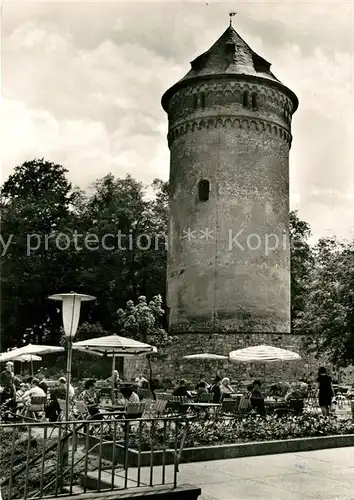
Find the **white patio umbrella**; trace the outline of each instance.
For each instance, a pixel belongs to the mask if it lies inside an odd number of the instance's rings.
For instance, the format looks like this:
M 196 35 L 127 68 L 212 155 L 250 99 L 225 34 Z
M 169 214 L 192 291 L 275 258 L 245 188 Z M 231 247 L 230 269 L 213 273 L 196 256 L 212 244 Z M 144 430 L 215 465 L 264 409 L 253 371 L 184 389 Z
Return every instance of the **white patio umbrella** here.
M 287 361 L 300 360 L 301 356 L 294 352 L 279 348 L 271 346 L 263 345 L 259 345 L 233 351 L 229 352 L 229 360 L 232 362 L 265 363 L 269 363 L 279 361 Z
M 20 356 L 19 357 L 14 359 L 14 361 L 26 362 L 37 361 L 42 361 L 42 357 L 32 354 L 27 354 Z
M 42 357 L 32 354 L 24 354 L 24 355 L 17 357 L 19 358 L 14 358 L 14 361 L 18 361 L 22 363 L 26 362 L 30 362 L 31 364 L 31 371 L 32 377 L 34 373 L 33 366 L 33 362 L 37 362 L 42 361 Z M 22 372 L 22 365 L 21 367 L 21 374 Z
M 184 359 L 197 360 L 227 360 L 228 358 L 227 356 L 214 354 L 210 353 L 198 353 L 200 354 L 195 354 L 183 356 Z
M 112 400 L 114 400 L 114 381 L 115 359 L 117 357 L 130 357 L 151 354 L 157 352 L 156 347 L 128 338 L 115 335 L 111 335 L 77 342 L 73 344 L 73 348 L 82 352 L 91 352 L 98 355 L 112 357 Z
M 23 355 L 41 355 L 59 352 L 63 352 L 65 348 L 56 346 L 42 345 L 28 344 L 28 345 L 5 352 L 0 354 L 0 363 L 8 361 L 13 360 Z
M 300 360 L 301 356 L 294 352 L 279 348 L 271 346 L 263 345 L 258 345 L 229 352 L 229 361 L 235 363 L 257 363 L 264 364 L 264 377 L 266 364 L 275 362 L 288 361 L 293 361 Z

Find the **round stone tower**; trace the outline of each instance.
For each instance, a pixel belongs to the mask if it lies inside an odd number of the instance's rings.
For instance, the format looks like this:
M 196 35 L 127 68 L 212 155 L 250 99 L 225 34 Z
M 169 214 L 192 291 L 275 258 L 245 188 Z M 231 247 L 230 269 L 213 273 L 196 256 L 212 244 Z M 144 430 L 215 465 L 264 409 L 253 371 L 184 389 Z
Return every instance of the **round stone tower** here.
M 162 105 L 168 116 L 169 123 L 168 142 L 171 156 L 170 167 L 170 214 L 167 283 L 167 301 L 170 332 L 229 332 L 290 333 L 290 259 L 289 236 L 289 152 L 291 144 L 291 119 L 298 106 L 298 98 L 272 74 L 268 62 L 253 51 L 230 25 L 211 48 L 191 62 L 191 69 L 184 78 L 167 90 L 162 99 Z

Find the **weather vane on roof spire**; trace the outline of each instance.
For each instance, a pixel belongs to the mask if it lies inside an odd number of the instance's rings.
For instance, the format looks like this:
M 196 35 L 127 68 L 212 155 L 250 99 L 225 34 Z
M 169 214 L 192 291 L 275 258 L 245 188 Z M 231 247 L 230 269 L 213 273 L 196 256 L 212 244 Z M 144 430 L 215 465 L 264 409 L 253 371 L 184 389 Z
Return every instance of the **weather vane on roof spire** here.
M 236 15 L 238 13 L 236 12 L 231 12 L 229 13 L 230 21 L 230 27 L 232 27 L 232 17 Z

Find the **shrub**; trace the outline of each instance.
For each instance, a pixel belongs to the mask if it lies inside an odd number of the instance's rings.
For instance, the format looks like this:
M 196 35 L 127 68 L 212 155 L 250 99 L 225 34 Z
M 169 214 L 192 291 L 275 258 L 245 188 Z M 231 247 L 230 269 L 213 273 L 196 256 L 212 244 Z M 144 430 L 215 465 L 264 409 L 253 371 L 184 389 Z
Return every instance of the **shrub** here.
M 340 421 L 335 418 L 318 415 L 305 414 L 300 416 L 288 416 L 280 418 L 275 416 L 268 416 L 264 418 L 257 415 L 249 415 L 241 420 L 215 420 L 197 421 L 189 423 L 189 428 L 184 447 L 208 446 L 212 445 L 287 439 L 335 435 L 354 434 L 354 422 L 350 420 L 344 420 Z M 130 449 L 138 449 L 140 441 L 140 451 L 146 451 L 151 449 L 151 444 L 155 449 L 162 449 L 164 441 L 163 437 L 164 433 L 163 427 L 156 428 L 151 437 L 150 425 L 144 422 L 140 432 L 137 431 L 131 435 L 129 445 Z M 175 424 L 169 423 L 166 430 L 165 448 L 174 448 Z M 177 435 L 179 444 L 186 423 L 180 423 Z
M 59 442 L 57 438 L 43 440 L 38 434 L 32 433 L 29 444 L 28 441 L 28 428 L 24 427 L 15 429 L 14 451 L 12 452 L 13 436 L 12 428 L 0 430 L 1 453 L 0 454 L 0 475 L 1 481 L 6 478 L 9 478 L 10 474 L 17 471 L 32 459 L 38 456 L 39 460 L 28 468 L 27 475 L 27 486 L 26 483 L 26 469 L 20 473 L 13 481 L 11 498 L 22 498 L 26 487 L 29 495 L 39 490 L 41 483 L 41 479 L 42 459 L 43 449 L 47 449 Z M 57 445 L 53 450 L 45 454 L 45 464 L 43 474 L 43 485 L 48 485 L 55 479 L 57 471 Z M 82 459 L 78 464 L 74 466 L 72 476 L 73 484 L 77 483 L 80 475 L 85 469 L 85 461 Z M 88 470 L 94 470 L 98 468 L 99 457 L 89 456 L 88 466 Z M 79 447 L 74 458 L 76 464 L 83 456 L 84 449 Z M 9 488 L 8 483 L 0 488 L 4 499 L 8 498 Z M 56 493 L 56 487 L 54 483 L 45 491 L 45 495 Z M 64 485 L 69 483 L 70 478 L 69 473 L 65 475 L 63 483 Z M 111 466 L 110 462 L 102 460 L 102 467 Z M 13 467 L 11 470 L 11 458 L 13 456 Z M 71 451 L 69 460 L 71 461 Z

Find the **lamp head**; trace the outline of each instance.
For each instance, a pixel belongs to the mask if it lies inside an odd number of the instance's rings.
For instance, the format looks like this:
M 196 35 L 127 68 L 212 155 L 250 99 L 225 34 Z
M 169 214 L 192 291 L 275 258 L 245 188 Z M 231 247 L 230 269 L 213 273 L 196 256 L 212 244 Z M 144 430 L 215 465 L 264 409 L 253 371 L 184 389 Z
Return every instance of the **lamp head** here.
M 64 330 L 66 338 L 71 339 L 75 337 L 79 321 L 80 316 L 81 302 L 83 302 L 95 300 L 96 297 L 84 294 L 80 294 L 73 292 L 65 293 L 52 295 L 48 297 L 51 300 L 62 301 L 62 313 Z

